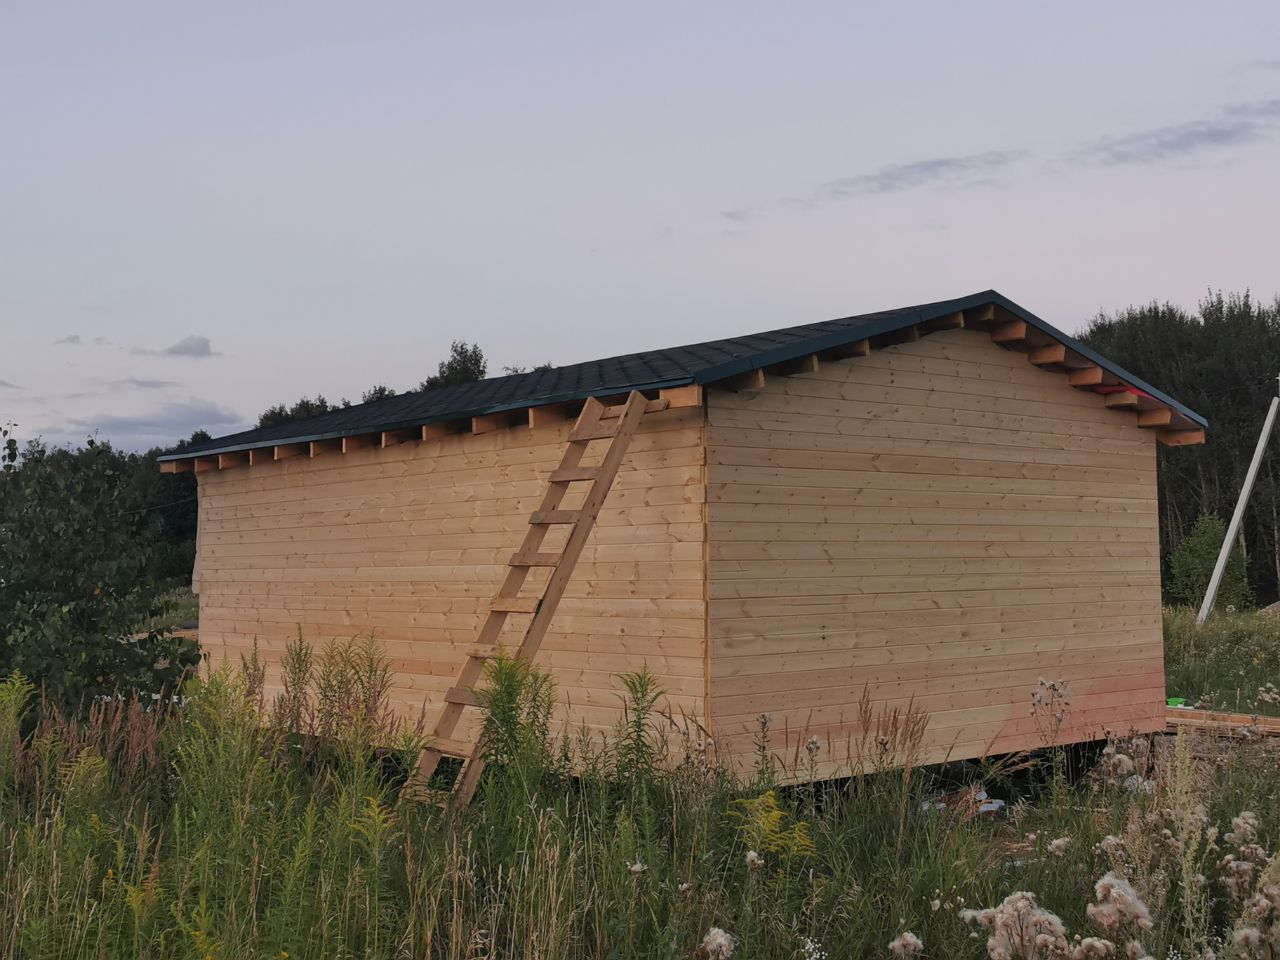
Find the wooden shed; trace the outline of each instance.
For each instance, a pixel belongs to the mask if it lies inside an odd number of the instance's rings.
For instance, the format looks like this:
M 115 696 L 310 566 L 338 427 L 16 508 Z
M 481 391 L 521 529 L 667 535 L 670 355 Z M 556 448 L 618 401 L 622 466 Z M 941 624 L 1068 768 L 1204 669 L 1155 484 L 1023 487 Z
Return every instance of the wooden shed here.
M 617 673 L 646 666 L 661 678 L 672 706 L 711 730 L 721 758 L 749 764 L 758 716 L 770 714 L 772 746 L 789 756 L 812 735 L 824 743 L 824 772 L 840 772 L 864 692 L 878 708 L 911 702 L 928 713 L 928 759 L 971 757 L 1038 746 L 1029 697 L 1039 678 L 1067 681 L 1073 697 L 1062 739 L 1095 739 L 1106 730 L 1155 730 L 1165 722 L 1155 444 L 1202 443 L 1205 419 L 993 291 L 963 298 L 408 394 L 210 441 L 162 458 L 162 470 L 197 473 L 200 517 L 196 574 L 202 644 L 215 659 L 246 654 L 254 643 L 270 665 L 297 631 L 313 642 L 373 633 L 394 663 L 397 701 L 407 714 L 469 714 L 467 690 L 494 644 L 514 647 L 533 631 L 538 663 L 556 676 L 564 721 L 609 728 L 621 715 Z

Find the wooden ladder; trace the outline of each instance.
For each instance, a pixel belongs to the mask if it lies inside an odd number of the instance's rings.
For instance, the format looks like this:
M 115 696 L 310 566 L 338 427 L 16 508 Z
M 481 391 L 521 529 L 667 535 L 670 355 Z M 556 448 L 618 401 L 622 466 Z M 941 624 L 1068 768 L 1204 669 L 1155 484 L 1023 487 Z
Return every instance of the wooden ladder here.
M 639 391 L 632 391 L 623 405 L 609 406 L 589 397 L 571 432 L 560 465 L 550 476 L 542 501 L 531 515 L 524 541 L 508 561 L 508 569 L 453 685 L 444 694 L 444 705 L 421 757 L 417 773 L 404 788 L 427 785 L 444 756 L 462 759 L 463 767 L 454 783 L 453 793 L 458 803 L 465 806 L 472 799 L 484 767 L 480 742 L 454 738 L 466 708 L 481 706 L 473 690 L 482 678 L 485 662 L 499 652 L 499 636 L 509 614 L 533 614 L 520 642 L 514 649 L 514 659 L 528 663 L 535 657 L 616 476 L 632 438 L 644 414 L 667 408 L 667 399 L 647 400 Z M 544 566 L 552 569 L 540 596 L 519 596 L 531 569 Z M 552 525 L 570 525 L 566 543 L 559 553 L 541 552 L 542 544 Z M 579 510 L 559 509 L 571 483 L 586 482 L 592 484 Z M 611 441 L 598 467 L 580 465 L 591 443 L 598 440 Z

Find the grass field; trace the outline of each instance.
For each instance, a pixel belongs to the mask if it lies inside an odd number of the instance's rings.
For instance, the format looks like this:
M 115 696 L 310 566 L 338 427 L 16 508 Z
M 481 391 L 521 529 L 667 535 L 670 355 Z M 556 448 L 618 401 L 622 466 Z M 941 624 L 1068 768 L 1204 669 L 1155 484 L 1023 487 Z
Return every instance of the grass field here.
M 1195 611 L 1188 608 L 1169 608 L 1165 613 L 1166 688 L 1169 695 L 1185 698 L 1189 704 L 1200 704 L 1210 709 L 1280 716 L 1280 631 L 1280 615 L 1260 612 L 1216 612 L 1201 629 L 1195 626 Z
M 1087 775 L 1070 780 L 1067 753 L 1049 749 L 1042 761 L 928 770 L 913 766 L 910 733 L 843 782 L 778 788 L 778 771 L 763 753 L 752 776 L 737 780 L 716 765 L 714 747 L 695 729 L 672 733 L 660 692 L 645 675 L 618 678 L 629 721 L 606 740 L 558 739 L 548 734 L 549 681 L 506 662 L 490 672 L 486 749 L 494 759 L 476 802 L 465 811 L 396 796 L 421 741 L 417 732 L 392 721 L 385 707 L 386 667 L 371 643 L 351 643 L 315 655 L 300 645 L 291 652 L 289 695 L 264 704 L 255 665 L 194 684 L 182 709 L 155 712 L 124 702 L 102 703 L 83 721 L 40 711 L 29 685 L 11 678 L 0 689 L 0 957 L 53 958 L 611 958 L 1028 957 L 1178 957 L 1275 956 L 1280 943 L 1280 861 L 1269 856 L 1280 840 L 1280 759 L 1272 742 L 1220 742 L 1192 736 L 1115 743 Z M 979 780 L 1016 801 L 998 815 L 981 814 L 973 788 Z

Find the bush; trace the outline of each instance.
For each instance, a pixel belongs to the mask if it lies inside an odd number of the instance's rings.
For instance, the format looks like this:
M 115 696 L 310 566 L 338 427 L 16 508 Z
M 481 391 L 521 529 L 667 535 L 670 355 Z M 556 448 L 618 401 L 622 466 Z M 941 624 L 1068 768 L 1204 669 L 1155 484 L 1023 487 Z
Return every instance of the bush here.
M 1170 560 L 1170 577 L 1165 591 L 1170 602 L 1198 607 L 1202 603 L 1226 533 L 1226 525 L 1216 515 L 1205 514 L 1198 519 L 1189 535 L 1173 550 Z M 1253 601 L 1246 574 L 1245 559 L 1235 548 L 1229 558 L 1217 596 L 1215 606 L 1219 609 L 1230 607 L 1238 609 L 1251 606 Z
M 142 506 L 118 455 L 107 445 L 91 443 L 80 450 L 47 450 L 37 444 L 29 445 L 20 467 L 0 474 L 0 676 L 18 670 L 44 689 L 45 696 L 64 707 L 78 708 L 94 697 L 120 692 L 143 691 L 149 693 L 172 686 L 197 662 L 197 653 L 190 641 L 170 637 L 162 631 L 137 632 L 155 611 L 157 591 L 147 574 L 156 521 Z

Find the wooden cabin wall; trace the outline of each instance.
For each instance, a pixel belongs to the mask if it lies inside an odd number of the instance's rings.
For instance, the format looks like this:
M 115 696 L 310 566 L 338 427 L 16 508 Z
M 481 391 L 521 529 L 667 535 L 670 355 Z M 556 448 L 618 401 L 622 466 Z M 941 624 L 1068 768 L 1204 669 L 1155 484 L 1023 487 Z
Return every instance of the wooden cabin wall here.
M 517 427 L 426 441 L 200 473 L 200 640 L 215 661 L 249 655 L 255 641 L 269 668 L 268 695 L 278 689 L 278 663 L 285 643 L 299 632 L 318 649 L 334 638 L 374 635 L 395 669 L 394 703 L 403 716 L 415 718 L 425 703 L 432 720 L 495 590 L 564 450 L 571 424 Z M 672 706 L 702 719 L 705 700 L 704 411 L 697 407 L 649 414 L 632 444 L 537 660 L 555 675 L 564 716 L 602 730 L 619 717 L 619 672 L 649 666 L 669 692 Z M 502 642 L 515 644 L 528 617 L 511 615 Z M 575 483 L 563 507 L 576 508 L 589 485 Z M 584 465 L 597 462 L 607 443 L 594 443 Z M 548 537 L 546 551 L 563 541 L 561 526 Z M 533 571 L 523 595 L 547 573 Z
M 762 390 L 708 393 L 708 525 L 712 717 L 720 753 L 748 765 L 759 715 L 772 715 L 771 743 L 788 763 L 808 760 L 800 744 L 817 735 L 823 772 L 833 773 L 858 757 L 860 697 L 865 693 L 877 713 L 913 704 L 930 716 L 923 747 L 930 762 L 1040 746 L 1044 739 L 1029 704 L 1038 679 L 1067 680 L 1072 698 L 1061 740 L 1093 739 L 1104 731 L 1161 728 L 1164 696 L 1154 434 L 1136 427 L 1135 416 L 1104 408 L 1101 397 L 1068 387 L 1064 374 L 1041 370 L 977 332 L 952 329 L 787 378 L 768 378 Z

